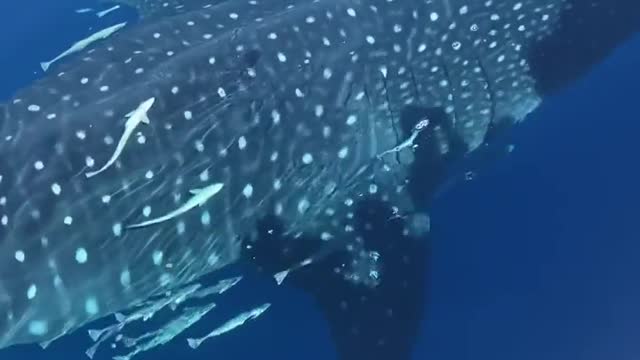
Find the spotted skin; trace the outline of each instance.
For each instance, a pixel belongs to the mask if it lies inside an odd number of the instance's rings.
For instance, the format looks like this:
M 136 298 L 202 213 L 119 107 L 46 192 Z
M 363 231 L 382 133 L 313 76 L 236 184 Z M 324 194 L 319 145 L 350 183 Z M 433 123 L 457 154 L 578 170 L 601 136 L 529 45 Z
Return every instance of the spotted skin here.
M 412 134 L 400 119 L 407 107 L 441 109 L 440 118 L 426 131 L 435 146 L 428 146 L 432 162 L 447 157 L 455 146 L 456 155 L 478 149 L 492 126 L 518 123 L 541 102 L 526 54 L 530 47 L 552 33 L 569 3 L 562 0 L 488 0 L 483 2 L 420 0 L 391 1 L 353 0 L 323 1 L 301 0 L 194 2 L 160 4 L 150 1 L 128 2 L 144 10 L 141 23 L 125 29 L 53 66 L 45 76 L 0 107 L 0 152 L 0 198 L 0 347 L 24 343 L 47 342 L 100 317 L 125 309 L 153 295 L 175 288 L 239 260 L 258 221 L 273 214 L 284 226 L 285 237 L 315 237 L 323 241 L 309 256 L 320 262 L 337 249 L 350 248 L 350 257 L 368 259 L 374 250 L 363 239 L 354 210 L 363 198 L 378 197 L 399 218 L 416 210 L 409 181 L 423 153 L 412 148 L 388 153 Z M 379 282 L 373 268 L 356 262 L 343 273 L 342 280 L 374 288 Z M 112 158 L 129 121 L 144 103 L 146 123 L 136 127 L 108 169 L 87 178 Z M 221 183 L 219 191 L 194 206 L 186 206 L 196 191 Z

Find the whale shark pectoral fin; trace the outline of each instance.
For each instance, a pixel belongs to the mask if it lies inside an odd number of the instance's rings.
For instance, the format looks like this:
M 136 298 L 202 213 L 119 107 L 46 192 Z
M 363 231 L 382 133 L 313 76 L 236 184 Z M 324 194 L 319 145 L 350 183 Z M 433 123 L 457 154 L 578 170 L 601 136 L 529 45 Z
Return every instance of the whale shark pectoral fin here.
M 295 286 L 313 295 L 317 304 L 326 317 L 340 360 L 381 359 L 409 360 L 422 322 L 427 285 L 428 237 L 414 238 L 405 235 L 406 223 L 403 219 L 393 216 L 393 211 L 387 202 L 371 199 L 360 202 L 355 207 L 354 232 L 338 234 L 329 241 L 318 238 L 293 238 L 282 235 L 282 227 L 276 219 L 266 219 L 259 224 L 259 237 L 245 251 L 244 257 L 257 266 L 260 271 L 273 277 L 282 286 Z M 340 244 L 318 257 L 329 244 Z M 312 258 L 312 262 L 296 268 L 296 264 Z
M 345 280 L 345 275 L 330 271 L 339 261 L 338 256 L 319 266 L 325 271 L 309 269 L 306 274 L 294 275 L 291 281 L 308 286 L 306 290 L 314 294 L 318 303 L 328 320 L 331 332 L 341 359 L 349 360 L 364 359 L 382 359 L 409 360 L 422 322 L 425 307 L 428 252 L 428 237 L 414 238 L 405 235 L 407 223 L 399 218 L 392 218 L 393 210 L 384 203 L 370 199 L 359 204 L 357 217 L 356 230 L 363 240 L 365 257 L 358 260 L 354 268 L 361 276 L 375 277 L 374 287 L 354 280 L 352 276 Z M 374 264 L 376 268 L 366 269 Z
M 426 294 L 429 230 L 429 216 L 421 212 L 446 177 L 451 161 L 463 158 L 467 151 L 466 145 L 452 126 L 452 121 L 442 108 L 407 107 L 401 115 L 402 134 L 409 135 L 422 118 L 428 117 L 429 125 L 414 139 L 417 147 L 402 149 L 405 153 L 390 153 L 383 159 L 391 171 L 376 173 L 372 179 L 373 190 L 367 183 L 356 192 L 368 195 L 360 197 L 346 209 L 336 209 L 333 219 L 342 219 L 336 223 L 329 221 L 312 232 L 318 236 L 307 236 L 307 229 L 300 229 L 303 235 L 299 238 L 285 235 L 293 232 L 283 226 L 277 218 L 268 218 L 258 224 L 258 235 L 249 246 L 243 246 L 243 257 L 257 266 L 260 271 L 284 286 L 295 286 L 312 294 L 327 319 L 340 359 L 353 360 L 367 358 L 409 360 L 421 325 Z M 409 179 L 408 184 L 396 179 Z

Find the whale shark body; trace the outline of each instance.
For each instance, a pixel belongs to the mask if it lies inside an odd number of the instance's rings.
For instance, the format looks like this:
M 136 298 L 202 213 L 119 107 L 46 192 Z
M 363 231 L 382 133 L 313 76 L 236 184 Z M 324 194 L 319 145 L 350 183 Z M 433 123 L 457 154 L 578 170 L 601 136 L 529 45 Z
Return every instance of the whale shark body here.
M 280 283 L 287 282 L 313 293 L 328 319 L 341 358 L 408 359 L 419 325 L 424 294 L 429 220 L 424 207 L 445 177 L 447 166 L 486 145 L 492 135 L 521 121 L 539 106 L 543 96 L 564 84 L 552 72 L 571 62 L 576 76 L 607 54 L 616 44 L 638 29 L 636 17 L 628 16 L 628 2 L 616 1 L 607 16 L 623 17 L 618 33 L 593 39 L 593 51 L 576 60 L 561 44 L 574 38 L 576 27 L 598 21 L 604 2 L 591 1 L 589 7 L 566 0 L 230 0 L 214 2 L 201 0 L 121 1 L 140 10 L 141 20 L 56 58 L 44 77 L 0 106 L 0 347 L 32 343 L 47 344 L 97 319 L 116 314 L 113 325 L 89 333 L 96 344 L 86 352 L 91 358 L 102 344 L 113 340 L 125 350 L 116 358 L 124 360 L 172 340 L 214 308 L 211 299 L 234 286 L 240 277 L 205 285 L 200 278 L 241 261 L 249 261 Z M 268 302 L 235 317 L 203 337 L 188 339 L 192 348 L 259 316 L 271 306 Z M 127 333 L 129 325 L 162 311 L 174 313 L 173 320 L 137 337 Z

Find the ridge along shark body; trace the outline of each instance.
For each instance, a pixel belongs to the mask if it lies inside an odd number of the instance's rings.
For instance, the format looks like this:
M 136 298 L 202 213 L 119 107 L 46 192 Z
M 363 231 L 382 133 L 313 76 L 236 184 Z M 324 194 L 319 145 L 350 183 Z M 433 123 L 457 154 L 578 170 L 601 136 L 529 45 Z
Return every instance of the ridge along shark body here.
M 254 261 L 262 270 L 294 284 L 314 293 L 328 317 L 341 359 L 408 359 L 419 325 L 425 281 L 426 244 L 411 237 L 427 229 L 424 216 L 410 216 L 423 207 L 443 179 L 447 164 L 482 146 L 495 128 L 506 128 L 522 119 L 540 103 L 541 96 L 561 86 L 551 69 L 568 63 L 584 71 L 639 27 L 626 2 L 614 2 L 614 16 L 628 20 L 619 32 L 594 44 L 597 51 L 577 60 L 558 44 L 575 40 L 586 25 L 574 19 L 600 20 L 598 4 L 589 7 L 564 0 L 404 1 L 342 0 L 226 1 L 209 4 L 202 0 L 126 2 L 142 10 L 143 22 L 118 31 L 100 43 L 52 66 L 47 77 L 19 93 L 0 109 L 0 347 L 29 343 L 46 344 L 98 318 L 118 312 L 116 325 L 90 334 L 97 344 L 115 339 L 129 323 L 170 307 L 182 313 L 166 327 L 136 338 L 124 337 L 125 359 L 172 339 L 213 307 L 182 307 L 183 303 L 217 294 L 235 282 L 206 287 L 189 285 L 202 276 L 245 258 Z M 213 337 L 263 313 L 268 304 L 242 314 L 212 332 Z M 558 62 L 551 65 L 544 57 L 552 49 Z M 570 34 L 559 40 L 553 33 Z M 188 341 L 199 345 L 205 337 Z

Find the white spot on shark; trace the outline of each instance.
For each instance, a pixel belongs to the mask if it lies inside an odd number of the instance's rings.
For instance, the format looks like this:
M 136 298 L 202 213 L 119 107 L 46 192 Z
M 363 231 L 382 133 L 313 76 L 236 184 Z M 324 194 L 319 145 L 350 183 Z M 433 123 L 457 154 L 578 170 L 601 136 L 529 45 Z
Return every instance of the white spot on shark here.
M 31 300 L 32 299 L 34 299 L 37 293 L 37 287 L 35 284 L 31 284 L 28 289 L 27 292 L 27 298 Z
M 125 270 L 120 273 L 120 282 L 123 287 L 129 287 L 131 284 L 131 276 L 129 271 L 127 270 Z
M 48 323 L 42 320 L 34 320 L 30 322 L 28 326 L 28 330 L 30 334 L 36 336 L 40 336 L 45 335 L 48 331 Z
M 244 188 L 242 192 L 243 192 L 243 194 L 247 199 L 251 197 L 253 193 L 253 187 L 251 184 L 247 184 Z
M 85 248 L 77 248 L 75 254 L 75 259 L 79 264 L 83 264 L 87 262 L 88 258 L 88 254 Z
M 25 260 L 26 255 L 25 255 L 24 251 L 20 250 L 17 250 L 15 253 L 15 258 L 18 262 L 23 263 Z
M 154 265 L 158 266 L 162 264 L 163 256 L 163 252 L 158 250 L 157 250 L 153 252 L 152 257 L 152 258 Z
M 95 297 L 90 297 L 86 299 L 85 304 L 85 309 L 86 313 L 90 315 L 94 315 L 98 314 L 99 310 L 99 307 L 97 301 Z

